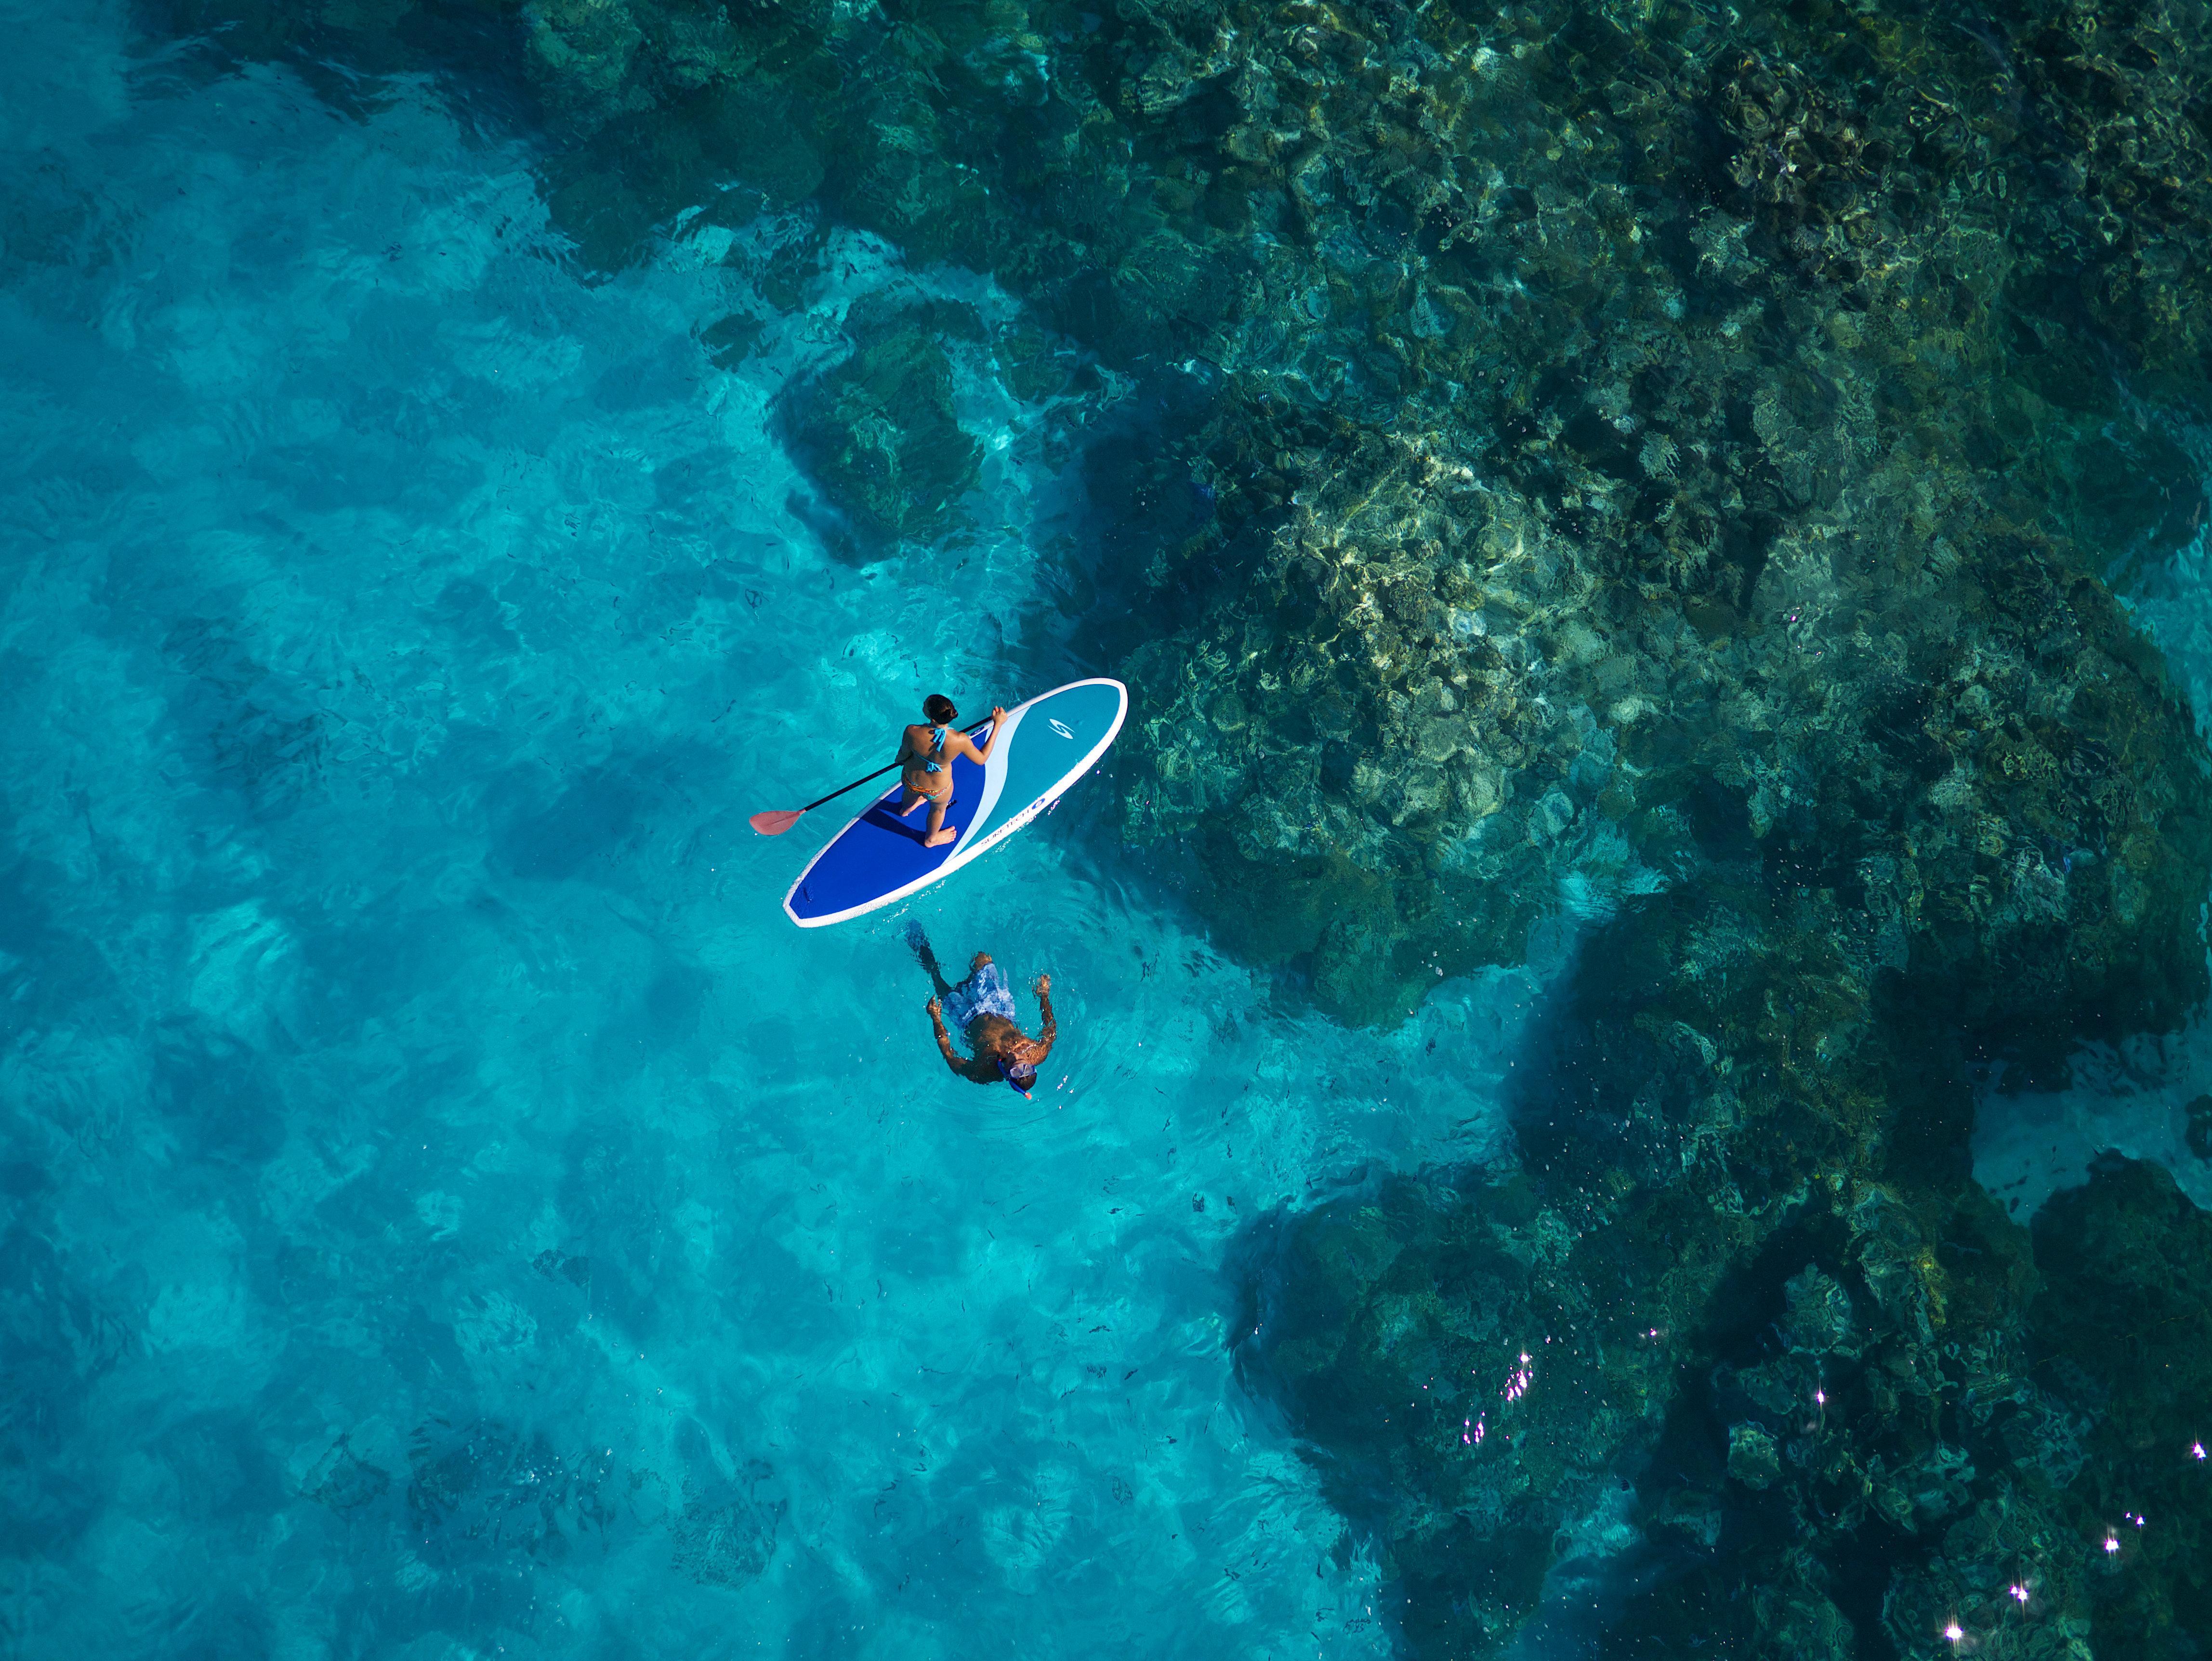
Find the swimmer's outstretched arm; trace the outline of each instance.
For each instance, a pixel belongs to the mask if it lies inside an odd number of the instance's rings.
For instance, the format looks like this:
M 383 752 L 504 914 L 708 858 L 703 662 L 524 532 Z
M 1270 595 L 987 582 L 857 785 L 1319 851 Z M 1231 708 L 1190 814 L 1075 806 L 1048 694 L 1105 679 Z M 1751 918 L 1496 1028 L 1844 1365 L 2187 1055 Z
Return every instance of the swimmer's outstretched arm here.
M 1049 973 L 1039 975 L 1034 989 L 1041 1007 L 1042 1023 L 1034 1061 L 1036 1064 L 1042 1064 L 1049 1052 L 1056 1038 L 1056 1020 L 1049 996 L 1051 981 Z
M 962 1056 L 955 1050 L 951 1036 L 942 1018 L 940 1000 L 933 996 L 927 1006 L 932 1020 L 935 1037 L 941 1054 L 951 1070 L 958 1076 L 972 1079 L 975 1077 L 975 1062 Z
M 927 1002 L 927 1010 L 932 1020 L 935 1037 L 941 1053 L 948 1065 L 957 1073 L 962 1071 L 962 1059 L 953 1047 L 950 1034 L 942 1018 L 940 1000 L 934 996 Z

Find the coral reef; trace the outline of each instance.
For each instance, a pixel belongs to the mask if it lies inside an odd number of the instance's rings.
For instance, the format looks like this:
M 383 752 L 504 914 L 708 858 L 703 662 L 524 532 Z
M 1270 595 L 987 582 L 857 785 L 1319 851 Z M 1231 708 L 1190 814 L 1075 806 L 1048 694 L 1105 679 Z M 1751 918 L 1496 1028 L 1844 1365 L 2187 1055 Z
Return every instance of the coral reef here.
M 2055 1402 L 2051 1416 L 2065 1436 L 2057 1469 L 2045 1448 L 2053 1439 L 2040 1423 L 2030 1428 L 2025 1457 L 2039 1458 L 2054 1485 L 2063 1488 L 2067 1519 L 2091 1546 L 2092 1648 L 2100 1655 L 2186 1654 L 2183 1634 L 2200 1647 L 2212 1629 L 2212 1465 L 2201 1427 L 2212 1415 L 2212 1317 L 2203 1291 L 2212 1281 L 2212 1218 L 2192 1205 L 2160 1167 L 2107 1157 L 2084 1187 L 2056 1196 L 2034 1220 L 2034 1251 L 2045 1285 L 2030 1311 L 2028 1343 L 2034 1375 Z
M 2115 551 L 2185 531 L 2203 511 L 2195 487 L 2150 427 L 2133 447 L 2166 470 L 2124 508 L 2085 482 L 2112 466 L 2105 427 L 2129 429 L 2104 352 L 2126 349 L 2148 372 L 2194 364 L 2198 347 L 2120 309 L 2097 319 L 2114 335 L 2072 340 L 2023 306 L 2068 252 L 2023 228 L 2028 198 L 1920 134 L 1930 102 L 1972 103 L 1943 76 L 1951 42 L 1827 54 L 1826 89 L 1765 67 L 1787 40 L 1692 69 L 1692 36 L 1629 35 L 1588 14 L 1545 40 L 1454 52 L 1408 82 L 1425 165 L 1395 174 L 1388 155 L 1334 146 L 1333 168 L 1361 182 L 1308 197 L 1311 250 L 1261 308 L 1290 368 L 1240 364 L 1255 406 L 1320 403 L 1352 431 L 1317 444 L 1311 415 L 1271 422 L 1231 409 L 1209 454 L 1229 538 L 1241 512 L 1274 519 L 1214 619 L 1142 657 L 1154 773 L 1133 783 L 1132 821 L 1144 835 L 1203 835 L 1209 858 L 1298 874 L 1331 855 L 1372 880 L 1504 846 L 1545 886 L 1590 858 L 1569 813 L 1597 804 L 1648 855 L 1651 816 L 1693 776 L 1745 798 L 1761 842 L 1777 824 L 1832 843 L 1851 787 L 1865 803 L 1926 795 L 1906 835 L 1840 855 L 1875 858 L 1923 952 L 1957 952 L 1966 907 L 2055 919 L 2082 842 L 2025 849 L 2063 830 L 2029 803 L 2051 766 L 2090 765 L 2110 733 L 2087 727 L 1980 759 L 1992 721 L 2027 720 L 2026 684 L 2086 636 L 2132 666 L 2141 652 L 2090 577 Z M 1386 969 L 1464 952 L 1466 908 L 1416 898 L 1366 927 L 1371 960 L 1358 975 L 1316 975 L 1322 997 L 1355 1019 L 1385 1016 L 1419 984 Z M 1336 729 L 1368 762 L 1340 826 L 1304 806 L 1331 778 L 1297 705 L 1317 673 L 1359 688 Z M 2143 873 L 2182 870 L 2137 841 L 2104 880 L 2124 910 Z M 1226 745 L 1202 717 L 1225 689 L 1252 717 Z M 1533 721 L 1459 691 L 1503 677 Z M 2139 1023 L 2166 995 L 2113 989 L 2115 1019 Z M 1307 600 L 1324 568 L 1344 577 L 1318 623 Z M 2155 669 L 2129 668 L 2143 708 L 2166 701 Z M 2140 830 L 2192 763 L 2137 803 Z M 1486 151 L 1492 179 L 1473 203 L 1462 181 Z M 1369 895 L 1343 878 L 1343 906 L 1371 914 Z M 1970 826 L 2008 823 L 2002 855 Z M 1385 210 L 1415 184 L 1437 200 Z

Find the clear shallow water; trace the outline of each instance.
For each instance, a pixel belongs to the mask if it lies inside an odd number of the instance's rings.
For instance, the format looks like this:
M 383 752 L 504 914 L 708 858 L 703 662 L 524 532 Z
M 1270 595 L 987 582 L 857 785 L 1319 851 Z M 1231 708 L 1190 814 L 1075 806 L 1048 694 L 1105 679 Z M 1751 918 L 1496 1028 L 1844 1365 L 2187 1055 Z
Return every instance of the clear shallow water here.
M 842 349 L 836 323 L 856 293 L 921 282 L 991 308 L 984 286 L 854 239 L 823 290 L 735 374 L 710 365 L 695 332 L 759 301 L 751 274 L 788 225 L 678 236 L 646 271 L 590 286 L 549 235 L 524 149 L 472 131 L 424 87 L 349 119 L 276 71 L 204 83 L 137 51 L 115 11 L 61 21 L 15 8 L 0 110 L 15 181 L 0 213 L 0 782 L 8 809 L 0 894 L 8 1461 L 0 1471 L 0 1631 L 11 1654 L 1380 1655 L 1372 1573 L 1281 1434 L 1230 1376 L 1224 1245 L 1254 1212 L 1353 1181 L 1366 1161 L 1488 1157 L 1502 1135 L 1492 1108 L 1533 981 L 1449 986 L 1401 1033 L 1352 1034 L 1296 1012 L 1161 910 L 1096 833 L 1106 781 L 915 910 L 950 965 L 988 947 L 1021 979 L 1053 970 L 1065 1037 L 1034 1104 L 941 1074 L 898 917 L 802 935 L 775 902 L 830 822 L 764 843 L 743 822 L 872 765 L 919 693 L 941 684 L 977 704 L 1091 670 L 1060 644 L 1052 551 L 1080 529 L 1072 438 L 1112 404 L 1023 409 L 969 373 L 962 411 L 989 451 L 975 531 L 927 555 L 860 569 L 830 557 L 792 501 L 805 489 L 770 435 L 775 389 Z

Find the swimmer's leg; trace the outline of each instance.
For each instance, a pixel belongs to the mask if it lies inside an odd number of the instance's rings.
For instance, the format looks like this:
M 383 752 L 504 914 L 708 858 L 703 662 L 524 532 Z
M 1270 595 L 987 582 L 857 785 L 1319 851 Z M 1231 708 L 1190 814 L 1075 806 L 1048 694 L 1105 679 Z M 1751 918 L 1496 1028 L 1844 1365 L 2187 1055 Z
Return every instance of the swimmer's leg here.
M 923 928 L 918 921 L 910 919 L 907 925 L 906 940 L 920 964 L 930 976 L 934 991 L 940 998 L 948 995 L 954 989 L 944 977 L 941 968 Z

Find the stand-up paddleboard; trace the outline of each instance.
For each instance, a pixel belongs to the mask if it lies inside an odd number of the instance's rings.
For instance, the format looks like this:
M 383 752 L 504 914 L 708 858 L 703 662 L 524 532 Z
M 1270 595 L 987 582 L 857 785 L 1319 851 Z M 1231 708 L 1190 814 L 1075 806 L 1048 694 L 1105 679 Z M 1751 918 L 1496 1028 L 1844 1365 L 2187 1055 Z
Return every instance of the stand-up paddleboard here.
M 925 802 L 903 818 L 894 811 L 903 790 L 896 785 L 841 831 L 810 863 L 785 898 L 786 913 L 801 928 L 825 927 L 882 908 L 951 874 L 1030 823 L 1099 760 L 1121 730 L 1127 709 L 1127 689 L 1117 680 L 1094 678 L 1062 686 L 1010 709 L 986 767 L 960 757 L 951 762 L 953 799 L 943 824 L 957 833 L 952 841 L 936 848 L 924 847 L 929 807 Z M 980 749 L 988 721 L 968 728 Z

